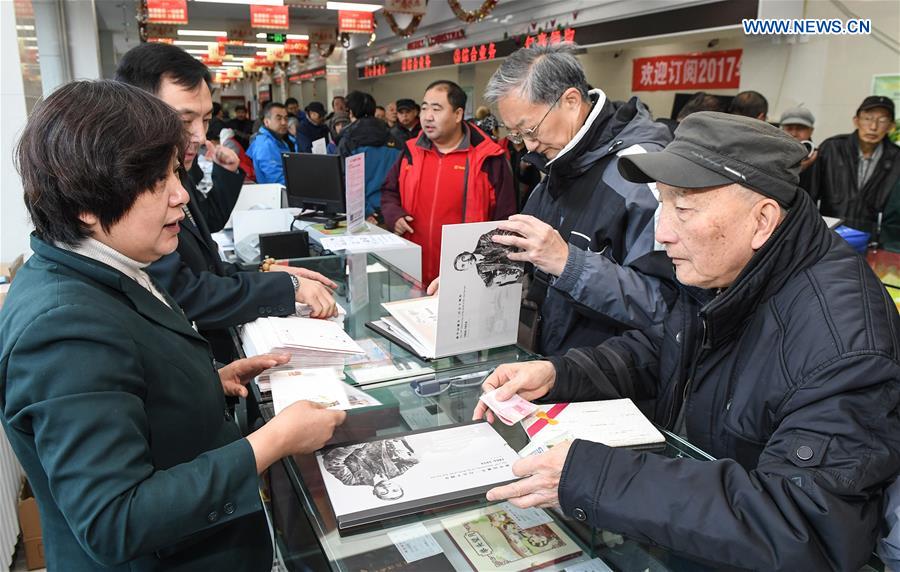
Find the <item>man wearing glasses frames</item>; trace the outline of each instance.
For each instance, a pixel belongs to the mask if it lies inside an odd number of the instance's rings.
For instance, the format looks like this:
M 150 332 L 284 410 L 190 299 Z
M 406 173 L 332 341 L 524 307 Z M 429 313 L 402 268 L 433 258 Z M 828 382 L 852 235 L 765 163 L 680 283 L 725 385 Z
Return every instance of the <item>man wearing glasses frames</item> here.
M 879 215 L 884 209 L 892 189 L 900 180 L 900 149 L 886 137 L 895 129 L 895 110 L 893 100 L 883 96 L 869 96 L 864 99 L 853 118 L 853 123 L 856 129 L 853 133 L 837 135 L 825 140 L 819 148 L 818 158 L 812 167 L 808 191 L 814 200 L 819 202 L 820 212 L 825 215 L 843 218 L 848 226 L 869 232 L 877 231 Z
M 490 79 L 484 97 L 497 107 L 512 143 L 524 143 L 529 153 L 525 159 L 546 174 L 523 208 L 523 214 L 510 217 L 499 228 L 519 234 L 494 237 L 495 242 L 520 248 L 522 252 L 509 257 L 534 264 L 533 282 L 526 296 L 536 310 L 523 312 L 523 322 L 531 326 L 531 348 L 545 355 L 562 354 L 569 348 L 598 343 L 625 330 L 644 327 L 660 322 L 668 309 L 666 299 L 673 270 L 663 254 L 654 250 L 654 215 L 658 204 L 650 185 L 627 182 L 617 171 L 619 156 L 662 149 L 671 137 L 665 126 L 653 122 L 647 108 L 635 98 L 628 102 L 611 102 L 600 89 L 590 90 L 582 67 L 567 45 L 524 48 L 510 56 Z

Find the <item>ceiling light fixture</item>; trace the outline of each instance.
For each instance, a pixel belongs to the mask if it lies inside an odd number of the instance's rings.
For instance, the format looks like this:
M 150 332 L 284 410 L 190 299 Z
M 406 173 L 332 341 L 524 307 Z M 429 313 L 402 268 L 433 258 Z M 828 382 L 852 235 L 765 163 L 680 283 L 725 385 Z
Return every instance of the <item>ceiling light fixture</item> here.
M 16 25 L 16 30 L 23 31 L 34 31 L 35 29 L 34 25 Z
M 199 54 L 201 55 L 208 54 L 208 50 L 192 49 L 188 49 L 184 51 L 190 54 Z
M 194 30 L 184 29 L 178 29 L 177 32 L 178 36 L 188 36 L 211 37 L 228 37 L 227 31 Z
M 329 10 L 338 10 L 357 11 L 374 12 L 381 10 L 383 6 L 374 4 L 350 2 L 328 1 L 325 7 Z
M 173 45 L 182 46 L 204 46 L 208 47 L 212 43 L 216 42 L 202 41 L 194 41 L 180 40 L 176 40 Z
M 283 0 L 192 0 L 198 2 L 232 4 L 250 4 L 274 6 L 283 6 Z

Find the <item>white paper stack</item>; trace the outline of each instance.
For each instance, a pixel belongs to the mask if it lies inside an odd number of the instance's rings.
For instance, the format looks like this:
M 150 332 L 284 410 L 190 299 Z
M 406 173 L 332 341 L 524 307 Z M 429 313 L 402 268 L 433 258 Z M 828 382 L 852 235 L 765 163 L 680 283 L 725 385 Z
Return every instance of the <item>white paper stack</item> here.
M 380 405 L 378 400 L 344 383 L 342 373 L 332 368 L 310 368 L 300 370 L 282 371 L 273 373 L 270 378 L 273 406 L 276 414 L 280 413 L 283 409 L 300 400 L 306 400 L 321 404 L 330 409 L 345 410 Z
M 269 377 L 273 372 L 305 368 L 334 368 L 342 370 L 347 359 L 365 353 L 363 349 L 344 331 L 342 325 L 334 321 L 292 316 L 290 317 L 270 317 L 258 319 L 245 325 L 243 331 L 244 351 L 249 355 L 257 355 L 265 353 L 281 353 L 290 355 L 289 362 L 266 371 L 256 379 L 261 391 L 268 390 Z

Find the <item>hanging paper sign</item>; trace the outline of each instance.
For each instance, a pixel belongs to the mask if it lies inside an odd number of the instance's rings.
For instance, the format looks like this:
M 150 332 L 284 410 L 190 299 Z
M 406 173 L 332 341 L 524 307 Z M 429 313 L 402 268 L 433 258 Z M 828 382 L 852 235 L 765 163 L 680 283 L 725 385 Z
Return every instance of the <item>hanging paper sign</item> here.
M 288 6 L 280 6 L 258 5 L 250 4 L 251 23 L 251 27 L 258 28 L 289 29 L 289 10 Z
M 155 24 L 186 25 L 188 21 L 186 0 L 147 0 L 147 22 Z
M 341 33 L 361 33 L 370 34 L 374 32 L 374 16 L 372 12 L 338 10 L 338 28 Z
M 285 54 L 291 55 L 304 56 L 309 56 L 309 40 L 288 40 L 284 45 Z
M 425 15 L 427 8 L 427 4 L 426 0 L 386 0 L 384 7 L 385 12 L 410 14 L 415 15 Z
M 331 26 L 325 26 L 323 27 L 312 27 L 309 31 L 309 39 L 310 43 L 325 45 L 337 43 L 337 32 L 335 27 Z
M 632 91 L 693 91 L 713 89 L 736 89 L 740 87 L 740 69 L 742 58 L 742 49 L 700 53 L 661 56 L 633 59 Z

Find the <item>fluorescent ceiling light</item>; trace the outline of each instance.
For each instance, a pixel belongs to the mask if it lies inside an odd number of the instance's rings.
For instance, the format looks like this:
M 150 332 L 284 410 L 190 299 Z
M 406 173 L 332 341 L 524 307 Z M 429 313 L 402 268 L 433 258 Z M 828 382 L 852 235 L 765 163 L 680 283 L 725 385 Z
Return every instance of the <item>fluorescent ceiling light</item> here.
M 241 67 L 243 66 L 243 62 L 226 61 L 221 65 L 226 66 L 237 67 Z
M 37 37 L 32 36 L 30 37 L 21 37 L 17 38 L 25 42 L 37 42 Z
M 245 43 L 244 46 L 254 47 L 257 48 L 280 47 L 285 45 L 281 43 Z
M 192 49 L 187 49 L 186 52 L 190 54 L 198 54 L 203 55 L 208 54 L 208 50 Z
M 176 40 L 173 45 L 182 46 L 203 46 L 208 47 L 212 43 L 216 42 L 200 41 L 196 41 Z
M 25 31 L 34 31 L 35 28 L 34 25 L 16 25 L 16 30 Z
M 303 34 L 289 34 L 285 37 L 289 40 L 308 40 L 310 36 Z
M 227 37 L 227 31 L 195 30 L 178 29 L 176 33 L 180 36 L 189 36 L 212 37 Z
M 328 10 L 342 10 L 359 11 L 374 12 L 383 8 L 383 6 L 374 4 L 349 2 L 328 1 L 326 5 Z
M 192 1 L 199 2 L 231 4 L 243 4 L 245 5 L 250 4 L 274 6 L 283 6 L 283 0 L 194 0 Z
M 258 51 L 257 50 L 256 55 L 263 56 L 267 55 L 269 53 L 266 51 Z

